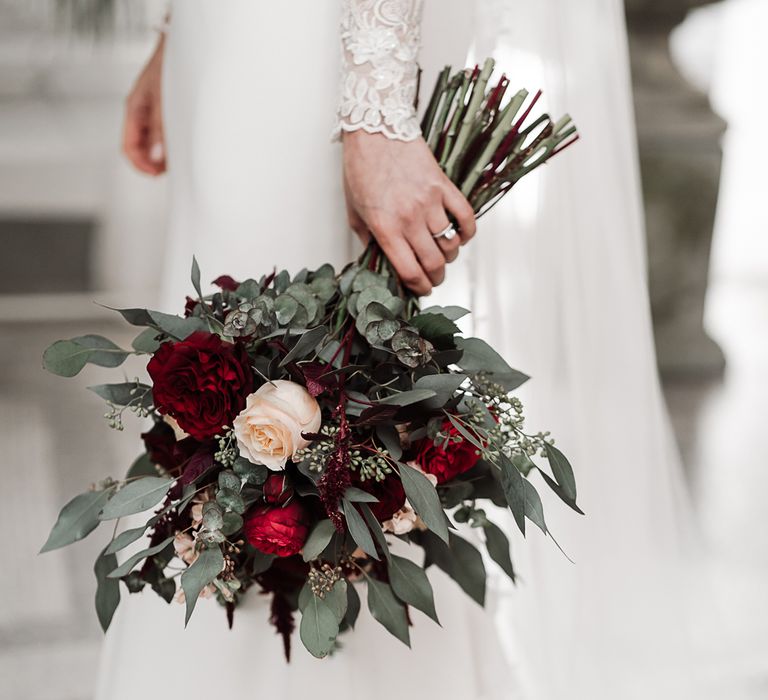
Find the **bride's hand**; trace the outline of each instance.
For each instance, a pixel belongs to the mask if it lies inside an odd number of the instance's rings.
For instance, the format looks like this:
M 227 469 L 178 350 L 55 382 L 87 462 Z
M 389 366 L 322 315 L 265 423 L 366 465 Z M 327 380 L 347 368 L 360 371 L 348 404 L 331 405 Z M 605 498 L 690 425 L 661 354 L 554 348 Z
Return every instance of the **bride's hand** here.
M 423 139 L 405 142 L 360 130 L 343 133 L 344 178 L 349 224 L 365 242 L 372 234 L 407 286 L 419 295 L 427 294 L 444 280 L 446 262 L 451 262 L 457 257 L 459 245 L 468 241 L 476 232 L 473 209 L 467 200 L 443 172 Z M 449 226 L 448 213 L 452 214 L 459 226 L 459 235 L 450 240 L 432 237 Z
M 160 175 L 166 171 L 165 146 L 163 130 L 161 99 L 161 77 L 165 38 L 161 35 L 156 48 L 146 65 L 138 77 L 126 100 L 125 107 L 122 150 L 136 169 L 151 175 Z

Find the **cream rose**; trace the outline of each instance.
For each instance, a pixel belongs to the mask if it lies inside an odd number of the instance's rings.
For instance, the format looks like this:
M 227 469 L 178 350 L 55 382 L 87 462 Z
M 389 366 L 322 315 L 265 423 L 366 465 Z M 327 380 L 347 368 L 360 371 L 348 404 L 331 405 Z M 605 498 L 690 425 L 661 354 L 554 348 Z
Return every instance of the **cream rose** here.
M 319 430 L 321 423 L 321 411 L 317 402 L 302 385 L 286 380 L 276 380 L 262 386 L 254 393 L 247 397 L 245 409 L 234 419 L 233 426 L 241 456 L 256 464 L 262 464 L 273 470 L 280 470 L 295 453 L 310 444 L 302 437 L 302 433 L 313 433 Z

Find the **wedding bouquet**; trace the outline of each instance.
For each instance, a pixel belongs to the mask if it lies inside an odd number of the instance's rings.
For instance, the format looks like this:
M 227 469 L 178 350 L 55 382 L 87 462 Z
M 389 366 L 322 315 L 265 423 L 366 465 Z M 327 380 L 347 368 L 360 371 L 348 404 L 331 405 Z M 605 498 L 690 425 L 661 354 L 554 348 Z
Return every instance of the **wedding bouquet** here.
M 301 611 L 300 638 L 310 653 L 321 658 L 335 649 L 338 633 L 353 628 L 361 606 L 358 583 L 364 583 L 370 614 L 403 643 L 409 644 L 409 605 L 438 621 L 426 568 L 438 565 L 476 602 L 484 604 L 487 571 L 478 543 L 513 581 L 515 577 L 506 534 L 486 516 L 487 504 L 508 507 L 523 534 L 528 520 L 547 534 L 541 500 L 530 478 L 535 472 L 566 504 L 578 511 L 572 467 L 547 434 L 526 432 L 521 402 L 510 394 L 527 379 L 481 339 L 462 336 L 456 322 L 468 312 L 458 307 L 422 307 L 404 288 L 374 243 L 338 275 L 330 265 L 291 276 L 285 271 L 238 282 L 224 275 L 214 282 L 220 291 L 204 296 L 196 261 L 191 268 L 195 298 L 188 298 L 183 317 L 142 309 L 118 310 L 128 323 L 144 328 L 127 351 L 100 336 L 88 335 L 54 343 L 45 351 L 44 366 L 55 374 L 74 377 L 87 363 L 116 368 L 130 355 L 146 356 L 151 385 L 137 380 L 89 387 L 107 402 L 110 426 L 122 430 L 126 410 L 153 423 L 142 436 L 145 450 L 119 482 L 108 477 L 65 505 L 42 551 L 48 551 L 81 540 L 105 521 L 113 525 L 112 535 L 95 563 L 97 615 L 106 630 L 120 599 L 119 581 L 132 593 L 149 586 L 166 600 L 184 600 L 187 622 L 200 596 L 214 596 L 224 605 L 231 624 L 234 610 L 250 588 L 271 595 L 271 621 L 282 636 L 288 658 L 295 613 Z M 481 216 L 521 177 L 572 141 L 575 131 L 567 117 L 554 124 L 546 115 L 522 127 L 537 97 L 521 112 L 528 93 L 521 91 L 504 103 L 507 78 L 486 89 L 493 65 L 489 60 L 481 70 L 442 73 L 423 120 L 423 133 L 444 168 Z M 398 540 L 423 549 L 423 562 L 403 556 Z M 121 519 L 142 514 L 143 524 L 120 530 Z M 118 563 L 117 553 L 133 550 Z

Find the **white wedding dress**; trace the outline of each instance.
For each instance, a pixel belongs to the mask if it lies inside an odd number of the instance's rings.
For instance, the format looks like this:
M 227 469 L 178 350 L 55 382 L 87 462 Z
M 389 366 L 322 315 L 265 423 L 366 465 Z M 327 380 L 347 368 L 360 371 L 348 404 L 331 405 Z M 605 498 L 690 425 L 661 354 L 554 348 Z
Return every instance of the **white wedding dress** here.
M 718 661 L 695 643 L 706 636 L 722 640 L 705 574 L 696 564 L 691 514 L 656 374 L 647 296 L 644 244 L 622 0 L 426 0 L 422 32 L 423 100 L 443 63 L 462 64 L 472 36 L 478 59 L 492 53 L 515 87 L 546 90 L 541 104 L 556 115 L 569 110 L 580 128 L 582 141 L 527 179 L 479 225 L 478 237 L 463 252 L 434 301 L 468 305 L 473 311 L 473 331 L 498 347 L 512 363 L 534 376 L 524 393 L 532 429 L 551 429 L 575 466 L 584 518 L 545 498 L 550 528 L 576 563 L 571 564 L 536 531 L 513 549 L 522 582 L 513 592 L 496 585 L 495 616 L 507 652 L 503 657 L 489 618 L 438 571 L 433 573 L 443 629 L 416 614 L 410 652 L 365 615 L 339 656 L 319 662 L 306 655 L 297 639 L 291 666 L 282 662 L 280 642 L 267 623 L 267 604 L 256 595 L 236 612 L 234 630 L 227 631 L 223 611 L 213 601 L 201 601 L 186 632 L 181 605 L 168 607 L 151 593 L 124 597 L 107 639 L 97 699 L 257 696 L 278 700 L 302 696 L 343 700 L 361 695 L 370 698 L 590 700 L 697 700 L 737 696 L 711 690 Z M 342 117 L 348 128 L 380 129 L 393 138 L 412 138 L 414 122 L 405 105 L 411 93 L 419 1 L 405 0 L 296 0 L 292 2 L 180 0 L 173 5 L 165 65 L 166 132 L 170 162 L 171 218 L 163 288 L 166 311 L 181 308 L 193 253 L 208 280 L 225 273 L 240 278 L 278 269 L 347 262 L 355 249 L 345 223 L 339 147 L 329 143 L 338 90 L 337 72 L 343 64 Z M 341 8 L 344 13 L 344 63 L 337 54 Z M 356 92 L 360 79 L 374 81 L 380 90 Z
M 339 92 L 339 70 L 343 61 L 341 116 L 336 128 L 382 131 L 392 138 L 410 139 L 419 133 L 411 105 L 416 87 L 416 53 L 419 41 L 421 0 L 399 0 L 258 2 L 254 0 L 181 0 L 172 6 L 165 58 L 164 92 L 171 201 L 168 254 L 164 279 L 164 309 L 179 311 L 189 287 L 189 266 L 195 253 L 206 281 L 225 273 L 240 279 L 283 268 L 296 271 L 330 261 L 339 266 L 351 259 L 353 245 L 346 223 L 340 172 L 340 146 L 330 141 Z M 516 672 L 504 657 L 491 615 L 473 602 L 440 571 L 431 572 L 442 627 L 414 611 L 410 651 L 363 611 L 353 634 L 341 636 L 342 652 L 320 662 L 307 654 L 295 632 L 290 666 L 283 659 L 281 641 L 269 623 L 268 599 L 253 591 L 235 612 L 233 630 L 228 630 L 224 609 L 212 600 L 200 600 L 186 631 L 182 604 L 167 605 L 150 591 L 124 596 L 107 637 L 97 686 L 97 700 L 195 697 L 342 700 L 360 697 L 381 700 L 403 697 L 448 700 L 502 700 L 523 698 Z M 463 62 L 468 40 L 465 32 L 464 46 L 448 46 L 443 61 Z M 339 57 L 340 18 L 346 53 Z M 364 80 L 374 89 L 360 90 Z

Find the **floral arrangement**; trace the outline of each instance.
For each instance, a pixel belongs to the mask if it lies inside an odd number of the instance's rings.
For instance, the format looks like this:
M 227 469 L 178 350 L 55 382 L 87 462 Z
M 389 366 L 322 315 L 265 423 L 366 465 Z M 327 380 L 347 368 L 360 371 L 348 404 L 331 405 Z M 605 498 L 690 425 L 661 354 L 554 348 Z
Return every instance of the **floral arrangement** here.
M 112 536 L 96 561 L 96 611 L 106 630 L 120 601 L 120 581 L 132 594 L 148 586 L 167 601 L 183 600 L 188 621 L 200 596 L 213 596 L 224 605 L 231 624 L 235 608 L 251 588 L 271 596 L 271 621 L 283 638 L 287 658 L 297 610 L 301 642 L 317 658 L 333 652 L 339 633 L 353 628 L 361 607 L 359 582 L 363 582 L 371 615 L 402 642 L 409 644 L 409 606 L 438 621 L 426 568 L 435 565 L 447 572 L 471 598 L 483 605 L 486 586 L 484 551 L 514 581 L 507 535 L 486 515 L 487 504 L 508 507 L 523 534 L 528 520 L 547 533 L 541 500 L 531 478 L 534 474 L 577 512 L 574 471 L 548 434 L 526 432 L 522 404 L 510 394 L 528 379 L 479 338 L 463 337 L 456 322 L 468 312 L 458 307 L 422 307 L 404 288 L 375 243 L 338 275 L 330 265 L 292 275 L 284 271 L 238 282 L 224 275 L 213 282 L 219 291 L 205 296 L 197 263 L 191 267 L 195 298 L 188 297 L 184 317 L 143 309 L 118 310 L 128 323 L 143 328 L 128 351 L 100 336 L 88 335 L 53 343 L 44 354 L 44 367 L 61 376 L 75 376 L 87 363 L 116 368 L 130 355 L 146 356 L 150 384 L 137 380 L 89 387 L 109 404 L 109 425 L 121 431 L 126 410 L 152 424 L 141 436 L 145 450 L 119 482 L 108 478 L 71 500 L 63 509 L 42 551 L 68 545 L 87 536 L 105 521 L 114 525 Z M 441 73 L 422 128 L 439 161 L 481 215 L 522 176 L 563 148 L 574 131 L 567 118 L 555 124 L 545 115 L 524 129 L 523 90 L 501 107 L 507 83 L 504 77 L 490 91 L 486 86 L 494 64 L 488 60 L 481 70 Z M 120 530 L 121 519 L 140 513 L 147 518 L 141 526 Z M 423 557 L 401 555 L 421 548 Z

